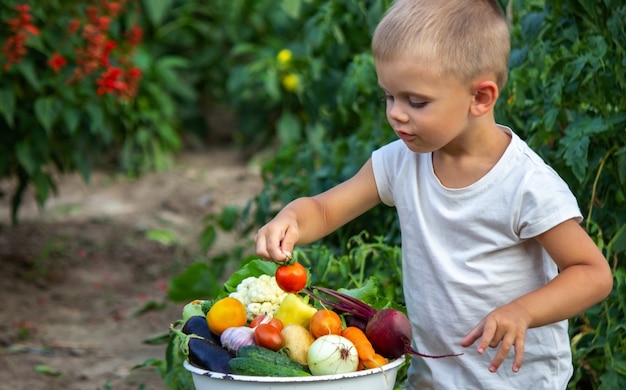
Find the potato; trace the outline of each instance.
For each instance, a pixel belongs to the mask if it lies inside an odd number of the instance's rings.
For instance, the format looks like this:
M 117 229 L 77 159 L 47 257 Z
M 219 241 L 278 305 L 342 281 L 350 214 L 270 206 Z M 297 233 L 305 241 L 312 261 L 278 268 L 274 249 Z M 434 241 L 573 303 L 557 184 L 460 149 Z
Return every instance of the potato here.
M 304 365 L 308 365 L 308 351 L 311 344 L 313 343 L 314 339 L 308 329 L 298 324 L 291 324 L 284 327 L 281 333 L 282 338 L 284 342 L 284 347 L 289 357 L 293 360 Z

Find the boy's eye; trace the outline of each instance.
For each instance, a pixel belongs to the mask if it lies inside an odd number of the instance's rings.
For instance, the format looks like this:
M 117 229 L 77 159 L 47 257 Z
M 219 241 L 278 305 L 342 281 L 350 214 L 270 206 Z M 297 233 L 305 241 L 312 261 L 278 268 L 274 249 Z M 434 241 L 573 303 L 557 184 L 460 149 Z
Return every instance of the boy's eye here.
M 426 106 L 427 104 L 427 102 L 423 101 L 415 101 L 409 100 L 409 105 L 413 108 L 422 108 Z

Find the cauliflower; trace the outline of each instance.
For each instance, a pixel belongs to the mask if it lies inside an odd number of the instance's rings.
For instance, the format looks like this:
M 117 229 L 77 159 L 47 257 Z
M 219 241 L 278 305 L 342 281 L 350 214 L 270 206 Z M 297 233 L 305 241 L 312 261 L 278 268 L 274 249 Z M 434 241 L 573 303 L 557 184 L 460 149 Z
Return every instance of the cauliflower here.
M 249 277 L 243 280 L 236 286 L 236 291 L 229 294 L 229 296 L 237 299 L 243 303 L 246 308 L 247 318 L 250 321 L 259 315 L 264 314 L 275 315 L 284 298 L 287 294 L 277 285 L 275 277 L 265 274 L 258 277 Z

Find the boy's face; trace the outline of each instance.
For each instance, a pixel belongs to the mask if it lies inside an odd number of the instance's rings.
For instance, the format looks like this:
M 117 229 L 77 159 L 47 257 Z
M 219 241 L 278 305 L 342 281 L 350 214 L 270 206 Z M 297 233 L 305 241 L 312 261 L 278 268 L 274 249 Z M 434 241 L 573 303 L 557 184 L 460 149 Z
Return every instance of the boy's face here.
M 410 150 L 420 153 L 431 152 L 442 148 L 466 133 L 470 125 L 470 117 L 469 110 L 473 97 L 469 86 L 452 77 L 444 78 L 435 71 L 436 67 L 418 61 L 400 60 L 401 61 L 376 62 L 376 67 L 379 83 L 385 94 L 387 120 L 396 133 L 405 143 Z

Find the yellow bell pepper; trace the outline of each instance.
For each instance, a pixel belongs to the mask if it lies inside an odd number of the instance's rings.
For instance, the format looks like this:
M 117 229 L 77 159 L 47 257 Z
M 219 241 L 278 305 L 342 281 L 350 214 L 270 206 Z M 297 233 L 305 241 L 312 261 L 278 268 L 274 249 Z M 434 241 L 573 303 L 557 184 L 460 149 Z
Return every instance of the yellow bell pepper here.
M 317 309 L 312 306 L 306 301 L 294 294 L 290 293 L 285 296 L 276 313 L 275 317 L 282 321 L 283 325 L 286 326 L 290 324 L 298 324 L 308 329 L 311 317 L 317 312 Z

